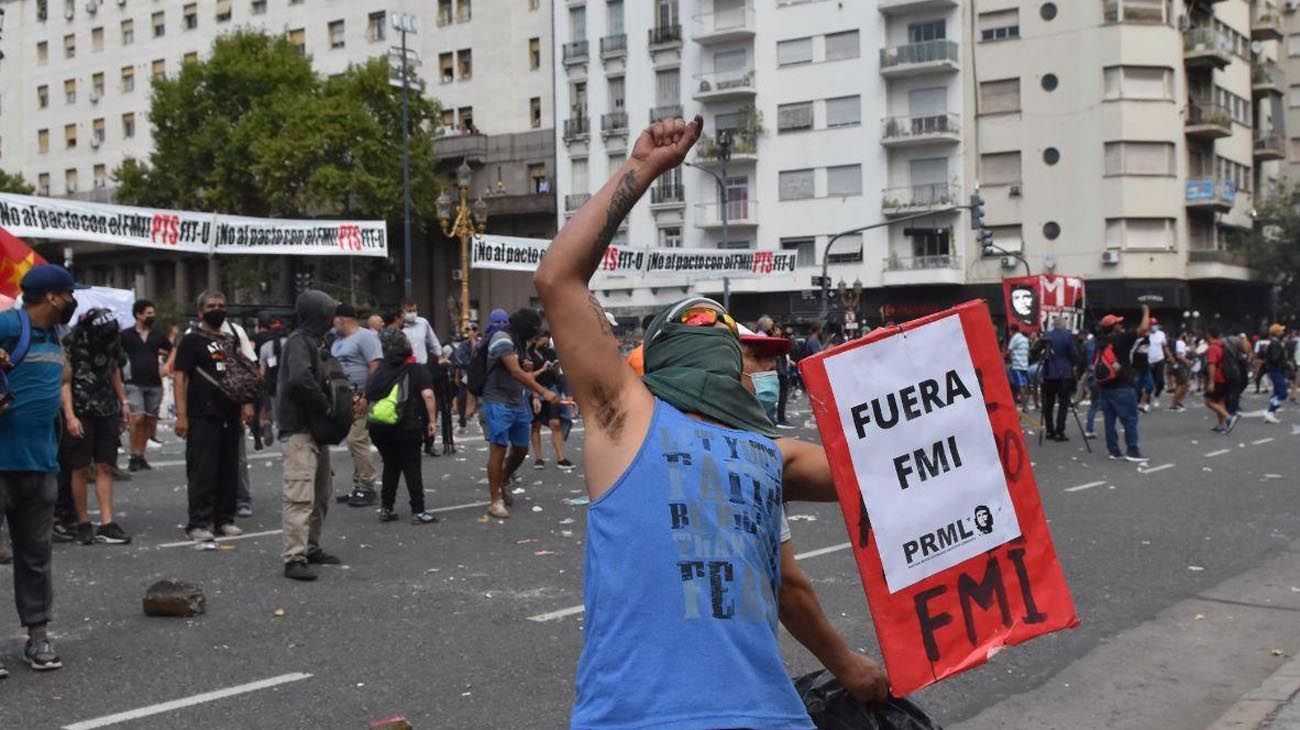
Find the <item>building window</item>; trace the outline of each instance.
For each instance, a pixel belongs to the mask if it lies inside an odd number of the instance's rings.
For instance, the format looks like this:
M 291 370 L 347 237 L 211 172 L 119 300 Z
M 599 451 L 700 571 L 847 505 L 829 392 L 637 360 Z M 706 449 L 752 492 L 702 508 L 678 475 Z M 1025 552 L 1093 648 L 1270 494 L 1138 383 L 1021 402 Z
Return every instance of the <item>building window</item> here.
M 439 54 L 440 83 L 445 84 L 454 82 L 454 54 L 450 52 Z
M 527 165 L 527 173 L 531 192 L 535 194 L 542 194 L 550 192 L 550 187 L 546 172 L 546 163 L 533 163 Z
M 186 30 L 192 30 L 198 28 L 198 14 L 197 3 L 191 3 L 183 6 L 183 25 Z
M 330 44 L 331 49 L 343 48 L 345 44 L 345 27 L 344 20 L 341 19 L 329 22 L 327 27 Z
M 75 104 L 76 100 L 76 79 L 68 79 L 64 82 L 65 104 Z
M 1173 100 L 1173 69 L 1164 67 L 1121 66 L 1112 66 L 1104 69 L 1104 99 L 1140 99 Z
M 121 39 L 122 45 L 129 45 L 133 43 L 134 39 L 134 24 L 132 19 L 127 19 L 122 21 L 120 26 L 121 30 Z
M 1166 142 L 1119 142 L 1105 142 L 1104 149 L 1105 175 L 1116 175 L 1172 176 L 1176 174 L 1175 144 Z
M 105 139 L 105 120 L 102 118 L 97 118 L 92 121 L 92 140 L 98 143 L 102 143 Z
M 1112 23 L 1118 22 L 1129 23 L 1156 24 L 1169 24 L 1172 17 L 1172 9 L 1170 0 L 1102 0 L 1103 22 Z
M 1162 218 L 1113 218 L 1106 220 L 1105 244 L 1107 248 L 1118 249 L 1171 250 L 1176 247 L 1176 228 L 1174 219 Z
M 1290 141 L 1290 150 L 1289 161 L 1293 163 L 1300 163 L 1300 138 L 1293 137 Z
M 799 170 L 783 171 L 779 172 L 779 200 L 786 201 L 814 198 L 814 169 Z
M 122 128 L 122 134 L 123 138 L 133 138 L 135 135 L 135 113 L 126 113 L 121 116 Z
M 812 37 L 805 37 L 777 42 L 777 58 L 779 66 L 788 66 L 809 63 L 813 61 Z
M 104 45 L 104 31 L 103 27 L 97 27 L 92 29 L 91 33 L 92 47 L 92 52 L 102 52 Z
M 65 57 L 69 59 L 75 58 L 76 52 L 75 34 L 69 34 L 64 36 L 63 41 L 63 45 Z
M 77 132 L 75 124 L 67 124 L 65 127 L 65 149 L 74 149 L 77 145 Z
M 65 170 L 65 190 L 67 194 L 72 194 L 78 192 L 78 176 L 76 168 L 70 168 Z
M 833 197 L 854 196 L 862 194 L 862 170 L 860 164 L 827 167 L 827 195 Z
M 947 228 L 914 228 L 909 229 L 912 242 L 912 252 L 914 257 L 920 258 L 950 256 L 952 254 L 951 247 L 951 230 Z
M 1300 34 L 1292 34 L 1287 37 L 1287 50 L 1288 56 L 1295 57 L 1300 56 Z
M 991 114 L 1015 112 L 1021 111 L 1019 78 L 979 82 L 979 114 Z
M 682 248 L 682 231 L 680 226 L 670 226 L 668 227 L 662 227 L 658 229 L 658 245 L 662 248 Z
M 98 189 L 106 188 L 107 184 L 107 172 L 106 165 L 101 163 L 93 166 L 93 186 Z
M 232 17 L 232 0 L 217 0 L 215 10 L 215 22 L 222 23 L 230 21 Z M 252 10 L 253 14 L 259 14 L 257 6 L 261 3 L 262 7 L 260 12 L 264 13 L 266 8 L 266 0 L 253 0 L 252 5 Z
M 472 77 L 472 49 L 462 49 L 457 52 L 457 59 L 458 75 L 460 80 L 470 80 Z
M 444 26 L 453 23 L 453 13 L 452 0 L 438 0 L 437 9 L 436 22 L 438 26 Z
M 835 249 L 840 253 L 831 253 L 826 255 L 827 262 L 831 264 L 860 263 L 863 259 L 862 234 L 852 234 L 847 236 L 840 236 L 835 245 Z
M 38 130 L 38 153 L 47 153 L 49 150 L 49 129 Z
M 155 59 L 151 65 L 151 76 L 153 80 L 159 80 L 165 78 L 166 72 L 165 59 Z
M 45 41 L 41 41 L 37 43 L 37 64 L 44 65 L 48 63 L 48 43 Z
M 43 109 L 48 107 L 49 101 L 48 85 L 42 85 L 37 88 L 38 108 Z
M 192 51 L 184 54 L 182 58 L 182 64 L 193 64 L 199 62 L 199 56 L 197 51 Z
M 569 8 L 569 16 L 570 38 L 574 41 L 586 40 L 586 19 L 585 6 L 579 5 Z
M 655 82 L 656 90 L 655 94 L 656 106 L 663 107 L 670 107 L 679 106 L 681 99 L 680 72 L 678 68 L 658 70 L 655 73 Z
M 306 50 L 305 29 L 301 28 L 290 30 L 285 34 L 291 44 L 297 49 L 299 53 L 305 55 Z
M 1012 39 L 1019 37 L 1019 10 L 1013 9 L 995 11 L 980 13 L 978 19 L 980 38 L 982 42 Z
M 368 14 L 367 25 L 367 40 L 371 42 L 381 41 L 385 39 L 386 15 L 384 10 Z
M 154 38 L 165 36 L 165 11 L 159 11 L 153 13 L 151 17 L 151 25 Z
M 101 71 L 92 75 L 92 102 L 103 96 L 104 92 L 104 75 Z
M 48 173 L 38 173 L 38 179 L 37 192 L 39 195 L 48 196 L 50 193 L 50 177 Z
M 610 112 L 619 112 L 624 110 L 625 104 L 625 82 L 623 77 L 608 78 L 607 91 L 607 95 Z
M 472 16 L 471 7 L 471 0 L 457 0 L 456 7 L 456 19 L 458 23 L 462 23 L 470 21 Z
M 815 239 L 811 238 L 787 238 L 780 241 L 782 251 L 796 251 L 796 266 L 803 267 L 808 267 L 816 265 L 816 252 Z
M 826 128 L 832 128 L 857 125 L 861 123 L 861 100 L 859 96 L 850 96 L 829 99 L 825 101 L 826 111 Z
M 457 110 L 460 125 L 465 132 L 473 134 L 478 133 L 473 123 L 473 111 L 472 107 L 461 107 Z
M 1019 184 L 1021 180 L 1021 151 L 1016 151 L 984 154 L 980 156 L 979 167 L 979 181 L 981 185 L 1004 185 Z
M 121 84 L 123 93 L 128 93 L 133 91 L 135 86 L 134 81 L 134 69 L 132 66 L 122 67 L 121 74 Z
M 575 158 L 571 160 L 571 174 L 570 187 L 573 192 L 578 194 L 587 193 L 589 187 L 588 160 L 585 158 Z
M 540 0 L 528 0 L 528 10 L 533 11 L 540 9 Z
M 829 34 L 825 36 L 825 61 L 832 61 L 859 58 L 861 54 L 859 37 L 859 33 L 856 29 L 851 31 Z
M 540 97 L 534 97 L 529 100 L 530 123 L 531 127 L 535 129 L 541 128 L 542 124 L 542 109 Z
M 910 44 L 922 43 L 946 38 L 946 22 L 941 20 L 908 24 L 908 40 Z
M 251 13 L 254 15 L 261 15 L 266 13 L 267 9 L 267 0 L 252 0 L 251 7 Z
M 798 131 L 811 130 L 813 126 L 813 103 L 810 101 L 778 105 L 777 124 L 777 134 Z
M 528 42 L 528 48 L 530 69 L 535 70 L 539 69 L 541 64 L 541 50 L 539 38 L 530 38 Z

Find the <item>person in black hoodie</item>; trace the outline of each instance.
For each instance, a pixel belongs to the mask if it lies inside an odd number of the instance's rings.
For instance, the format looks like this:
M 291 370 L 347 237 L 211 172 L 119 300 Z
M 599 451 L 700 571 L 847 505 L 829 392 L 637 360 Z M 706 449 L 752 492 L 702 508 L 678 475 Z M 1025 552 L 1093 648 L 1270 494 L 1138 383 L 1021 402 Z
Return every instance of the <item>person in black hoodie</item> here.
M 380 336 L 383 357 L 377 370 L 369 377 L 364 392 L 365 400 L 369 403 L 368 424 L 369 434 L 383 461 L 380 522 L 390 522 L 398 519 L 394 506 L 398 482 L 405 474 L 413 525 L 436 523 L 437 518 L 425 511 L 424 490 L 422 480 L 421 444 L 426 434 L 431 437 L 435 433 L 436 401 L 429 371 L 413 361 L 411 347 L 406 335 L 399 330 L 385 330 Z
M 338 302 L 319 290 L 306 290 L 296 298 L 295 309 L 300 326 L 284 342 L 278 376 L 279 418 L 278 433 L 282 446 L 284 466 L 283 522 L 285 577 L 297 580 L 314 580 L 318 577 L 310 565 L 335 565 L 342 561 L 320 549 L 320 538 L 332 491 L 329 448 L 315 441 L 308 426 L 312 419 L 327 417 L 330 407 L 321 380 L 322 339 L 331 326 Z

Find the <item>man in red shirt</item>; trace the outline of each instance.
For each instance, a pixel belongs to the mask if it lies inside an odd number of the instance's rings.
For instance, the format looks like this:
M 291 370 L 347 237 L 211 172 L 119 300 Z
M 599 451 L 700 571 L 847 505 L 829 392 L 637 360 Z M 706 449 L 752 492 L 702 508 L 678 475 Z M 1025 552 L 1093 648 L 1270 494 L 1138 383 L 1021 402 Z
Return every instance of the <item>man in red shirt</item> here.
M 1205 404 L 1217 417 L 1218 423 L 1212 430 L 1217 433 L 1226 433 L 1235 425 L 1238 417 L 1234 414 L 1230 415 L 1226 406 L 1229 384 L 1223 365 L 1225 345 L 1218 327 L 1210 326 L 1207 331 L 1210 341 L 1206 356 L 1209 386 L 1205 393 Z

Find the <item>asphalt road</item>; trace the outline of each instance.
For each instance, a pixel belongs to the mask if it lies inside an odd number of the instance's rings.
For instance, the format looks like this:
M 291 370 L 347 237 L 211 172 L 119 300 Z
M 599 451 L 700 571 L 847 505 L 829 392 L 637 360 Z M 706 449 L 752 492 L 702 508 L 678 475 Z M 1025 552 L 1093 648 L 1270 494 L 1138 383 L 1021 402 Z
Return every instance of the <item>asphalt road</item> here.
M 0 659 L 14 675 L 0 683 L 0 728 L 364 728 L 369 721 L 404 714 L 416 728 L 566 728 L 580 646 L 584 507 L 565 502 L 582 494 L 581 470 L 570 474 L 524 467 L 514 516 L 506 522 L 480 521 L 486 496 L 484 443 L 472 438 L 458 456 L 424 460 L 429 507 L 442 510 L 438 525 L 379 524 L 373 510 L 332 506 L 324 545 L 347 561 L 310 585 L 288 581 L 280 574 L 279 459 L 273 454 L 251 454 L 256 514 L 240 523 L 249 534 L 205 552 L 184 543 L 184 473 L 177 441 L 150 455 L 160 468 L 117 487 L 121 523 L 137 538 L 131 546 L 56 545 L 56 621 L 51 628 L 66 669 L 38 676 L 21 665 L 21 632 L 10 609 L 0 609 Z M 1207 411 L 1197 407 L 1182 415 L 1157 410 L 1142 419 L 1143 448 L 1151 459 L 1146 468 L 1106 460 L 1100 443 L 1089 456 L 1077 434 L 1069 444 L 1030 444 L 1045 510 L 1083 625 L 1003 652 L 989 664 L 914 695 L 943 724 L 956 724 L 1047 683 L 1072 662 L 1189 597 L 1260 566 L 1300 536 L 1300 427 L 1296 408 L 1284 412 L 1280 427 L 1249 418 L 1228 438 L 1210 433 Z M 795 545 L 831 619 L 855 646 L 876 654 L 874 635 L 837 506 L 797 504 L 790 509 Z M 207 614 L 191 620 L 147 618 L 140 609 L 145 586 L 163 577 L 194 581 L 207 592 Z M 783 632 L 782 642 L 792 675 L 816 669 L 815 660 Z M 351 482 L 347 453 L 334 453 L 335 487 L 341 493 Z M 1140 677 L 1157 670 L 1159 657 L 1113 669 Z M 0 595 L 10 595 L 11 570 L 0 568 Z M 581 433 L 574 433 L 571 458 L 581 464 Z M 118 724 L 105 724 L 105 717 L 135 712 Z M 1248 396 L 1246 408 L 1261 408 L 1263 401 Z

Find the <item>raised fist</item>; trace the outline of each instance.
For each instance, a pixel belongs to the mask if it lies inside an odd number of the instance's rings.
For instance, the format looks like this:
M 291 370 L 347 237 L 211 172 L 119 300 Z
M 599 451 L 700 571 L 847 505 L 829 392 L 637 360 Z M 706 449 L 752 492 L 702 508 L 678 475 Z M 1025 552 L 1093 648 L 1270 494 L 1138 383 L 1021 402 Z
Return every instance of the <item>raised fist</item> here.
M 703 125 L 703 118 L 697 114 L 690 123 L 680 118 L 668 119 L 656 122 L 642 132 L 637 138 L 630 157 L 639 163 L 656 177 L 666 171 L 679 165 L 699 138 Z

